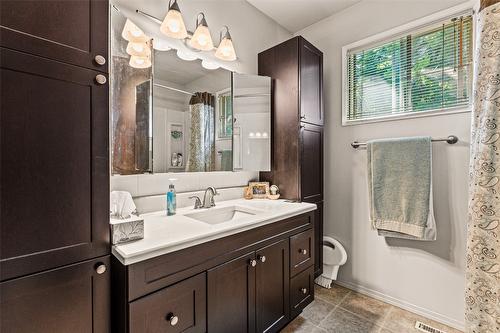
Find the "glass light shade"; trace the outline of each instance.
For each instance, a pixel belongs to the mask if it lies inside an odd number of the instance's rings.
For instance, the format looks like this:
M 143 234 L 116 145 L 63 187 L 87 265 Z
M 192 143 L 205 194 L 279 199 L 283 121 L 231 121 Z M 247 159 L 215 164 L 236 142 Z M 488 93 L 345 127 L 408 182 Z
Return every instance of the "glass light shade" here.
M 142 69 L 152 67 L 151 58 L 147 56 L 131 56 L 130 58 L 129 65 L 134 68 Z
M 173 38 L 179 39 L 183 39 L 187 37 L 187 31 L 180 11 L 173 9 L 169 9 L 160 27 L 160 31 L 167 36 Z
M 151 53 L 150 46 L 146 43 L 141 43 L 129 42 L 127 45 L 126 51 L 129 55 L 134 56 L 149 56 Z
M 124 39 L 130 42 L 145 42 L 149 39 L 140 28 L 137 27 L 131 20 L 127 19 L 121 34 Z
M 191 47 L 192 47 L 199 50 L 205 51 L 209 51 L 213 49 L 214 47 L 210 32 L 207 26 L 200 24 L 196 29 L 189 43 Z
M 202 67 L 209 70 L 214 70 L 219 68 L 220 66 L 216 63 L 205 60 L 202 60 Z
M 216 57 L 222 60 L 229 61 L 233 61 L 237 59 L 234 47 L 231 39 L 226 37 L 220 42 L 220 43 L 215 54 Z
M 168 46 L 166 42 L 160 39 L 153 39 L 153 48 L 158 51 L 168 51 L 172 48 L 169 46 Z

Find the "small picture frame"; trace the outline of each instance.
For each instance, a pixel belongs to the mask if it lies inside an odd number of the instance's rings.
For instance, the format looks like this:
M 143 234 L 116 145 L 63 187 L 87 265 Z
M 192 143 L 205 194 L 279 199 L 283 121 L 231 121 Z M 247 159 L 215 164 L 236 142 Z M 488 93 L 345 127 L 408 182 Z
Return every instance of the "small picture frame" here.
M 251 190 L 252 195 L 254 199 L 266 199 L 269 195 L 269 182 L 249 182 L 249 187 Z

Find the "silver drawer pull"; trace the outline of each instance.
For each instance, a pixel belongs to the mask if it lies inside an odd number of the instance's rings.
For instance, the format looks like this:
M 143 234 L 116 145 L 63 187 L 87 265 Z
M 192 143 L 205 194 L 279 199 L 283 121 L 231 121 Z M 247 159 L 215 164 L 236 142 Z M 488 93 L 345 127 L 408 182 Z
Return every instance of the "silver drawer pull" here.
M 301 288 L 300 290 L 302 293 L 303 294 L 307 294 L 307 288 Z
M 266 257 L 264 255 L 260 255 L 256 258 L 259 258 L 257 259 L 263 263 L 266 261 Z
M 169 313 L 166 318 L 169 322 L 171 326 L 175 326 L 178 323 L 179 319 L 179 318 L 172 313 Z
M 251 259 L 249 262 L 249 264 L 251 267 L 255 267 L 257 265 L 257 261 L 255 259 Z
M 94 59 L 97 64 L 102 66 L 103 65 L 106 63 L 106 59 L 101 55 L 96 55 Z
M 307 253 L 307 250 L 305 249 L 299 249 L 299 252 L 304 255 L 308 254 Z
M 96 75 L 95 79 L 98 84 L 103 85 L 107 82 L 106 76 L 102 75 L 103 74 L 99 74 L 97 75 Z

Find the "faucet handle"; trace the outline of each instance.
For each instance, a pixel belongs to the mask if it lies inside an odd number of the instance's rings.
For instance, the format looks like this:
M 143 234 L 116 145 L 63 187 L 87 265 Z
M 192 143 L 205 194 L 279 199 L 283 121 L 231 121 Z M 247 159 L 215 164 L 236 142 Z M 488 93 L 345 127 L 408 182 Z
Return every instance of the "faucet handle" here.
M 190 196 L 189 199 L 195 199 L 194 209 L 198 209 L 202 208 L 203 205 L 202 204 L 201 199 L 197 196 Z

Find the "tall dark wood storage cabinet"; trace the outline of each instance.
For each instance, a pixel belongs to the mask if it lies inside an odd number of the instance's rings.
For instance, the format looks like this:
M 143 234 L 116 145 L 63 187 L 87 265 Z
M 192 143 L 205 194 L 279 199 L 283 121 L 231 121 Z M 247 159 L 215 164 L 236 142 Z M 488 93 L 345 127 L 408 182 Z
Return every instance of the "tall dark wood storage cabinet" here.
M 50 1 L 27 0 L 0 0 L 0 159 L 0 332 L 32 333 L 57 332 L 109 332 L 110 295 L 109 262 L 109 179 L 108 116 L 108 2 L 103 0 Z
M 298 36 L 260 53 L 258 57 L 259 75 L 265 75 L 273 78 L 273 97 L 272 166 L 270 172 L 261 172 L 260 177 L 263 181 L 268 181 L 279 186 L 283 198 L 316 203 L 318 207 L 315 218 L 315 253 L 315 276 L 320 275 L 322 270 L 323 205 L 323 127 L 324 123 L 323 100 L 323 53 L 302 37 Z

